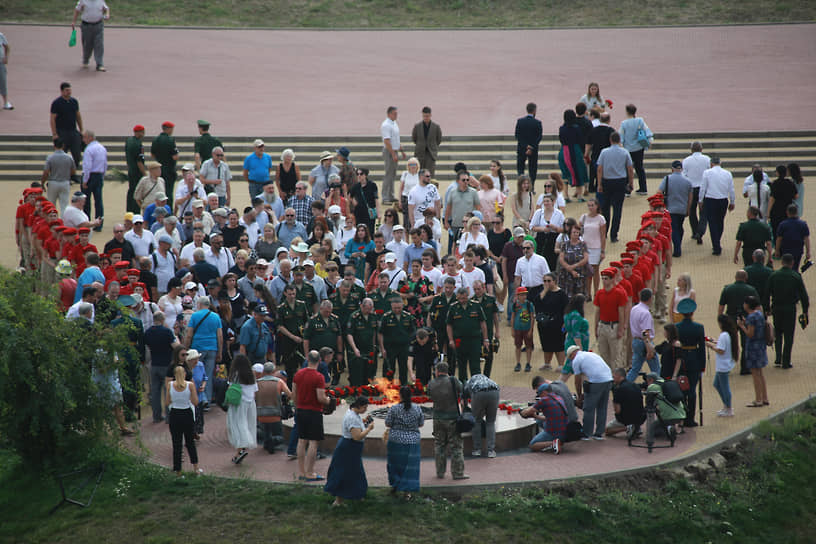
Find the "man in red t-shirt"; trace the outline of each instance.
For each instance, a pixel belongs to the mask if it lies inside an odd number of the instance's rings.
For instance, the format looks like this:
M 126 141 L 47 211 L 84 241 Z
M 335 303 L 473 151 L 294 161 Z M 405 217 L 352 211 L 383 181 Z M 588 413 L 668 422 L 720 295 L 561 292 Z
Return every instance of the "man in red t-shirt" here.
M 601 276 L 603 288 L 598 290 L 594 299 L 594 305 L 599 308 L 595 313 L 594 323 L 595 333 L 598 344 L 598 353 L 611 368 L 616 366 L 619 353 L 619 345 L 626 329 L 626 308 L 630 300 L 623 289 L 615 285 L 615 279 L 616 272 L 614 268 L 608 268 L 601 271 Z
M 323 405 L 328 405 L 330 400 L 325 391 L 326 383 L 324 377 L 317 369 L 320 359 L 319 353 L 312 349 L 307 356 L 307 366 L 297 371 L 293 379 L 293 395 L 295 399 L 295 425 L 298 435 L 297 453 L 299 476 L 299 480 L 311 482 L 322 480 L 323 476 L 318 475 L 313 471 L 319 442 L 324 438 L 323 423 Z

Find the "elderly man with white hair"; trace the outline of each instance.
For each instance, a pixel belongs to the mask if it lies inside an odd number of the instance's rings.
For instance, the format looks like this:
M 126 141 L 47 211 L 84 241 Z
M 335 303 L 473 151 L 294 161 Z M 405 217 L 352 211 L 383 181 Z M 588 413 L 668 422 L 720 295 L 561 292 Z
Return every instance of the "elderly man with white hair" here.
M 151 272 L 156 275 L 158 284 L 157 287 L 160 294 L 166 294 L 168 289 L 167 286 L 169 280 L 174 277 L 178 259 L 173 249 L 173 238 L 164 232 L 158 236 L 158 247 L 151 255 Z
M 163 235 L 169 236 L 172 240 L 172 249 L 177 253 L 182 248 L 182 243 L 178 228 L 178 218 L 172 215 L 165 217 L 162 221 L 162 227 L 154 232 L 154 237 L 158 240 Z
M 198 199 L 202 200 L 206 199 L 206 192 L 204 187 L 200 181 L 195 177 L 194 165 L 191 163 L 185 163 L 182 168 L 182 181 L 175 190 L 174 201 L 174 212 L 179 217 L 183 216 L 185 212 L 193 210 L 193 200 Z
M 289 247 L 295 237 L 300 237 L 304 240 L 308 239 L 308 235 L 304 224 L 296 220 L 296 211 L 293 207 L 289 207 L 284 210 L 283 221 L 277 225 L 277 236 L 279 241 L 283 247 Z M 295 199 L 297 197 L 293 197 L 289 200 Z
M 312 198 L 317 199 L 323 199 L 324 195 L 328 190 L 330 175 L 334 174 L 339 175 L 339 169 L 331 163 L 335 155 L 329 151 L 325 151 L 321 153 L 319 162 L 310 172 L 308 180 L 308 184 L 312 187 Z
M 199 179 L 208 191 L 213 191 L 218 197 L 218 206 L 229 206 L 231 201 L 231 190 L 230 183 L 232 176 L 229 166 L 224 160 L 224 151 L 222 147 L 217 146 L 212 149 L 212 157 L 204 161 L 201 165 L 199 172 Z
M 292 267 L 292 262 L 288 259 L 282 259 L 279 263 L 279 273 L 271 280 L 267 282 L 267 287 L 275 299 L 279 301 L 283 299 L 283 294 L 285 287 L 293 282 Z

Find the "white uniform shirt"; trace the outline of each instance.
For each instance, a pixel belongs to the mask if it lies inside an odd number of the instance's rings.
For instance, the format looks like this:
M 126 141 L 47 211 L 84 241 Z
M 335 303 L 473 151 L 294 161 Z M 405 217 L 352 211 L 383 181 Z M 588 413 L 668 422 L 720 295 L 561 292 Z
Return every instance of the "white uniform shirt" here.
M 89 23 L 97 23 L 103 19 L 104 13 L 108 8 L 104 0 L 79 0 L 75 9 L 81 12 L 81 21 Z
M 468 288 L 469 296 L 474 296 L 473 284 L 477 281 L 485 282 L 485 277 L 484 272 L 480 269 L 475 267 L 468 273 L 464 268 L 459 271 L 459 275 L 462 276 L 463 280 L 464 287 Z

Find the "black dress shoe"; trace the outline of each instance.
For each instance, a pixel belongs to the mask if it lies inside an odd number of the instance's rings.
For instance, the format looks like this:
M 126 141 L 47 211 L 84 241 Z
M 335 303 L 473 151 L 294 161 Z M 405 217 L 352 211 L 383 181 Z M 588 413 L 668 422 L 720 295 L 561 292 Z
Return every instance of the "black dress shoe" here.
M 686 421 L 684 424 L 684 426 L 690 428 L 697 427 L 698 425 L 699 424 L 692 420 L 690 421 Z
M 702 239 L 703 238 L 699 237 L 697 238 L 696 239 L 697 245 L 702 245 L 703 243 Z

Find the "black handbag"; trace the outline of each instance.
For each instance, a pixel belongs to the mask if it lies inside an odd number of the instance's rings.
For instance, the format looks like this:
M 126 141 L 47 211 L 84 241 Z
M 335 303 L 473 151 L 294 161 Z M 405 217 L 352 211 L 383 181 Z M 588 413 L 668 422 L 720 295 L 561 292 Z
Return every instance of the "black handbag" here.
M 458 414 L 455 427 L 457 433 L 466 433 L 471 431 L 475 425 L 475 418 L 471 412 L 462 413 L 460 410 L 455 384 L 455 378 L 451 375 L 450 380 L 454 396 L 457 400 L 456 404 L 457 408 L 457 414 Z

